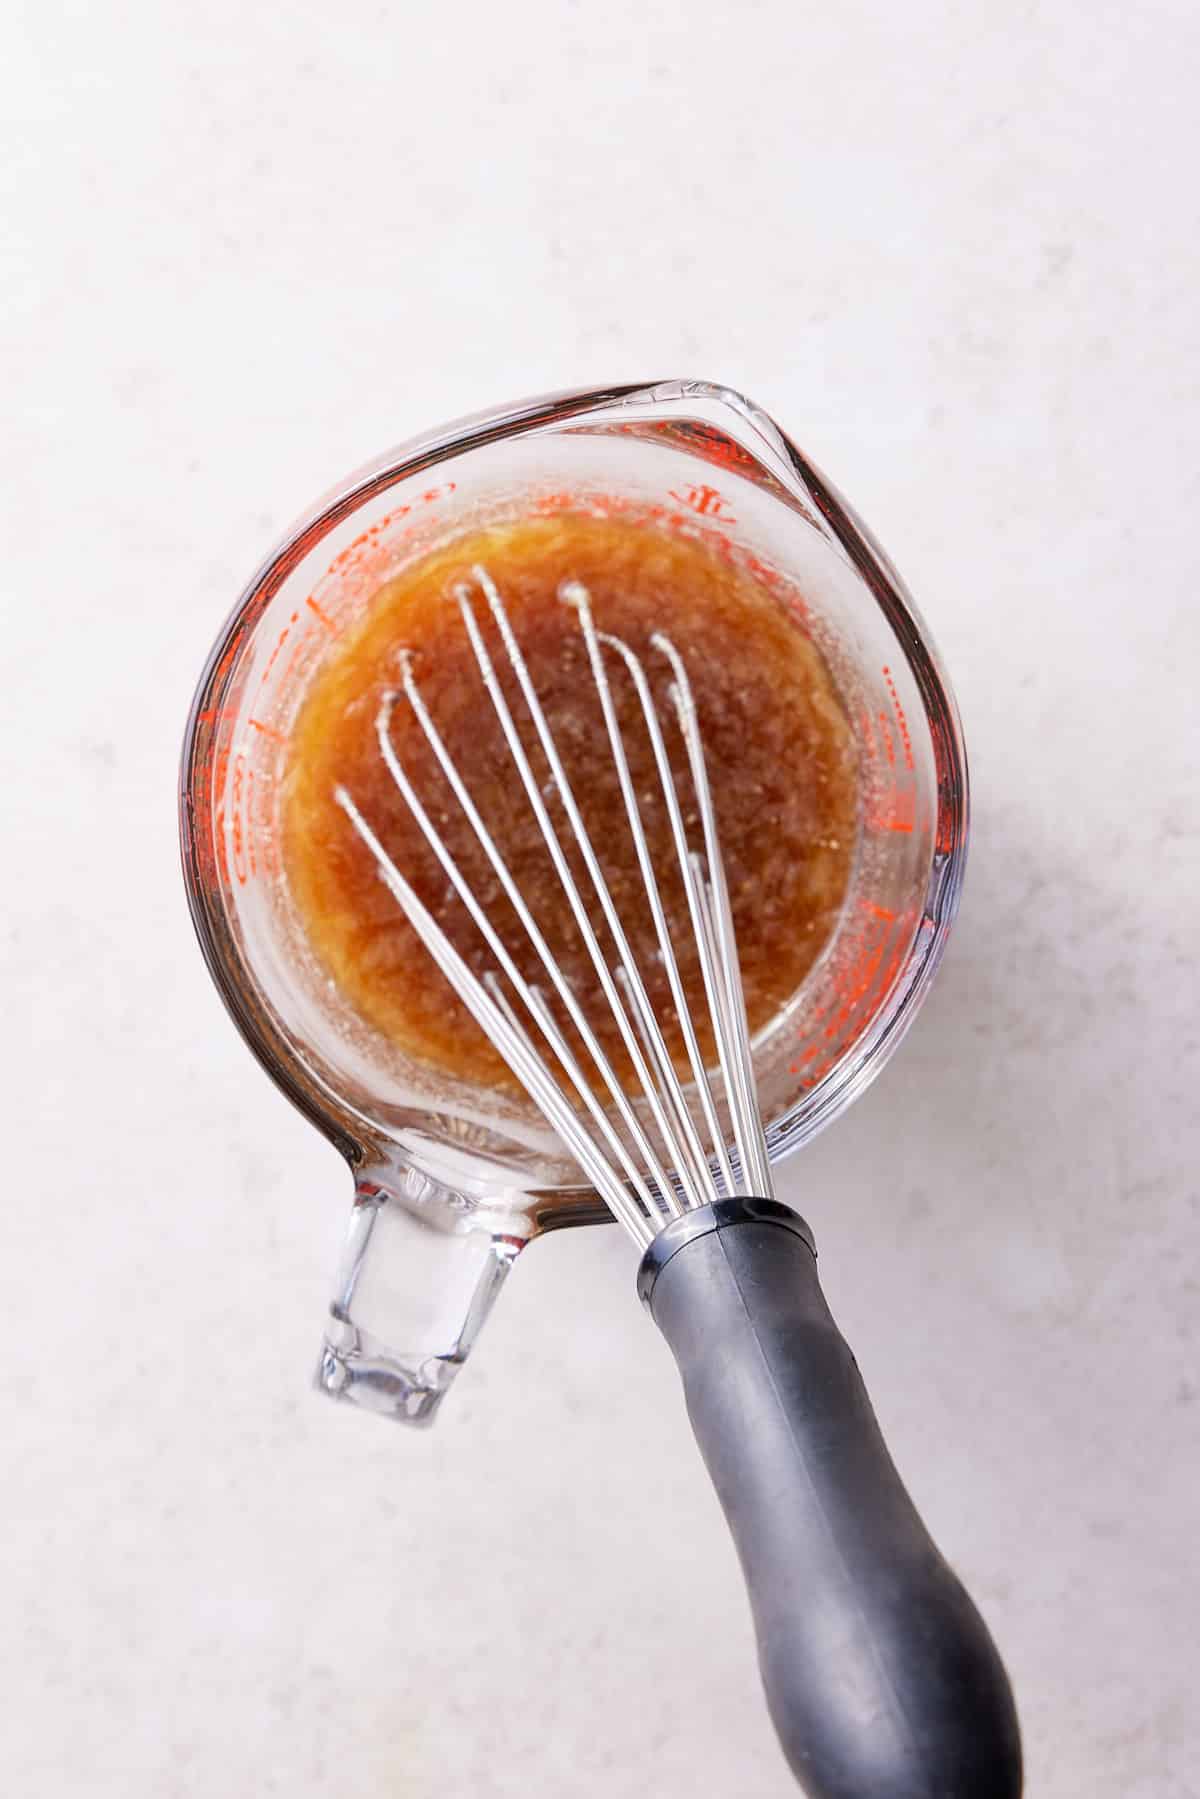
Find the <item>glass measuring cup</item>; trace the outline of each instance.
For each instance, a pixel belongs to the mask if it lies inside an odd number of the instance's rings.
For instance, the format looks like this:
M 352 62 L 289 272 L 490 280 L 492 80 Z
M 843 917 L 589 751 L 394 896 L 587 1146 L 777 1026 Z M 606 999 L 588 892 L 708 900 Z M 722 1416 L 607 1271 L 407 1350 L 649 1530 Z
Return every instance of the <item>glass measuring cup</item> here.
M 312 957 L 280 862 L 278 805 L 291 728 L 313 675 L 386 578 L 450 537 L 492 521 L 583 510 L 644 520 L 659 530 L 693 536 L 767 583 L 824 654 L 854 733 L 859 765 L 860 833 L 847 898 L 826 953 L 753 1046 L 758 1092 L 773 1161 L 804 1143 L 865 1088 L 899 1041 L 932 977 L 957 903 L 967 839 L 966 763 L 954 704 L 927 635 L 895 573 L 852 512 L 765 413 L 728 388 L 682 381 L 556 395 L 470 418 L 407 444 L 352 477 L 302 518 L 251 580 L 214 648 L 196 693 L 182 754 L 181 807 L 184 871 L 194 922 L 212 976 L 251 1049 L 290 1098 L 340 1149 L 354 1173 L 354 1209 L 326 1325 L 318 1379 L 325 1391 L 408 1421 L 430 1421 L 520 1249 L 542 1231 L 609 1217 L 540 1120 L 522 1101 L 414 1065 L 355 1014 Z

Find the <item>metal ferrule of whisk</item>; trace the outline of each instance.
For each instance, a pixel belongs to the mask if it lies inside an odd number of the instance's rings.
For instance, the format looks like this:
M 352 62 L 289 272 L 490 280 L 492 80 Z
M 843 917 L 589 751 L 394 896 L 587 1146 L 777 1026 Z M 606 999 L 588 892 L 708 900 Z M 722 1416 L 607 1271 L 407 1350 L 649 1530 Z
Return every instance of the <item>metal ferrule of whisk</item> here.
M 400 656 L 400 689 L 384 698 L 375 722 L 380 752 L 396 786 L 491 955 L 492 965 L 477 975 L 418 897 L 348 790 L 335 796 L 421 941 L 587 1178 L 643 1250 L 638 1289 L 677 1360 L 694 1431 L 738 1548 L 753 1611 L 767 1703 L 791 1770 L 811 1799 L 1016 1799 L 1022 1788 L 1020 1737 L 1006 1673 L 981 1616 L 929 1537 L 890 1459 L 856 1364 L 824 1301 L 808 1226 L 773 1197 L 730 905 L 695 701 L 680 648 L 660 632 L 649 645 L 669 668 L 668 704 L 683 742 L 692 802 L 680 798 L 646 667 L 625 642 L 597 628 L 586 587 L 567 581 L 560 596 L 576 612 L 691 1078 L 680 1078 L 503 602 L 486 569 L 476 566 L 453 594 L 511 759 L 636 1080 L 633 1096 L 606 1054 L 587 1011 L 560 968 L 424 701 L 410 657 Z M 665 804 L 692 932 L 717 1065 L 705 1068 L 614 705 L 612 677 L 634 684 Z M 543 968 L 546 983 L 528 981 L 451 852 L 394 748 L 391 724 L 398 704 L 410 705 L 441 772 Z M 555 825 L 484 637 L 476 607 L 485 601 L 550 776 L 563 826 Z M 572 872 L 573 858 L 583 864 L 591 905 Z M 699 842 L 689 842 L 686 818 L 697 820 Z

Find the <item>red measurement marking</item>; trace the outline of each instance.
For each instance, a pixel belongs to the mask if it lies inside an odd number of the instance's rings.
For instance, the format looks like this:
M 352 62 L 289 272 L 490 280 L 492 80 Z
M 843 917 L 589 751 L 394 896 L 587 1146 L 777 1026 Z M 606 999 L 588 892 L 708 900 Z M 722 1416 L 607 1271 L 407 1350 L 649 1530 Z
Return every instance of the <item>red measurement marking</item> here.
M 337 627 L 334 622 L 321 608 L 313 596 L 309 596 L 306 601 L 307 606 L 326 629 L 333 635 L 337 635 Z
M 267 684 L 276 661 L 292 629 L 299 617 L 299 613 L 293 613 L 288 623 L 281 632 L 260 678 L 257 689 L 257 695 L 261 695 Z
M 669 497 L 700 515 L 719 519 L 724 523 L 737 523 L 736 519 L 725 509 L 728 503 L 718 490 L 705 484 L 694 484 L 687 487 L 682 494 L 671 489 Z
M 348 567 L 361 555 L 364 549 L 371 541 L 369 532 L 365 531 L 334 559 L 328 572 L 330 576 Z M 400 511 L 401 516 L 409 509 L 405 508 Z
M 223 747 L 216 756 L 212 776 L 212 792 L 216 796 L 213 815 L 214 837 L 219 874 L 224 881 L 228 881 L 228 865 L 225 832 L 226 798 L 230 751 Z
M 241 642 L 240 636 L 235 636 L 225 650 L 208 684 L 208 691 L 224 693 L 230 673 L 238 655 Z
M 287 691 L 293 676 L 306 647 L 312 642 L 316 633 L 314 627 L 308 627 L 299 635 L 291 656 L 284 670 L 281 681 L 282 688 Z
M 531 513 L 538 517 L 551 516 L 571 508 L 575 503 L 575 497 L 569 492 L 564 490 L 545 493 L 539 496 L 530 507 Z
M 841 1016 L 843 1023 L 849 1018 L 869 992 L 882 961 L 889 933 L 886 927 L 872 957 L 861 965 L 858 971 L 861 977 L 857 985 L 849 995 Z
M 915 767 L 910 735 L 904 710 L 899 698 L 889 667 L 885 665 L 882 671 L 889 690 L 900 731 L 903 747 L 905 766 L 911 772 Z
M 245 760 L 244 754 L 239 753 L 234 761 L 231 794 L 231 809 L 232 813 L 231 828 L 234 874 L 239 884 L 245 885 L 249 874 L 246 856 L 245 829 L 243 808 Z
M 814 1084 L 844 1055 L 865 1029 L 875 1009 L 875 997 L 885 991 L 878 976 L 889 949 L 898 913 L 862 899 L 859 906 L 872 921 L 848 936 L 833 974 L 834 997 L 809 1017 L 805 1038 L 815 1038 L 817 1025 L 823 1017 L 829 1019 L 820 1035 L 825 1047 L 812 1042 L 790 1067 L 790 1072 L 799 1073 L 821 1053 L 825 1060 L 812 1070 L 804 1086 Z M 898 949 L 884 977 L 885 984 L 891 981 L 906 940 L 901 926 Z M 827 1017 L 834 1004 L 837 1008 L 832 1017 Z
M 457 485 L 453 480 L 427 490 L 414 501 L 394 507 L 365 532 L 358 542 L 381 535 L 397 521 L 410 515 L 416 506 L 423 504 L 430 504 L 453 493 Z
M 207 709 L 200 712 L 197 716 L 197 724 L 205 725 L 214 723 L 217 717 L 217 713 L 216 709 Z
M 457 484 L 451 480 L 428 489 L 411 502 L 394 507 L 387 515 L 366 529 L 336 557 L 330 567 L 329 574 L 346 569 L 358 562 L 370 567 L 371 559 L 365 554 L 369 550 L 376 550 L 375 561 L 379 556 L 376 539 L 396 521 L 406 518 L 416 507 L 430 504 L 453 493 Z
M 710 463 L 733 470 L 754 472 L 758 469 L 755 460 L 744 448 L 711 427 L 700 425 L 687 427 L 665 427 L 666 431 L 685 442 L 689 448 Z
M 882 798 L 879 804 L 868 816 L 866 821 L 868 828 L 875 831 L 911 834 L 916 827 L 916 795 L 910 791 L 896 790 Z
M 270 739 L 282 745 L 286 745 L 288 740 L 285 734 L 257 719 L 251 717 L 248 722 L 251 727 Z
M 811 1072 L 801 1083 L 803 1089 L 810 1090 L 818 1085 L 835 1065 L 836 1058 L 827 1054 L 822 1059 L 814 1064 Z

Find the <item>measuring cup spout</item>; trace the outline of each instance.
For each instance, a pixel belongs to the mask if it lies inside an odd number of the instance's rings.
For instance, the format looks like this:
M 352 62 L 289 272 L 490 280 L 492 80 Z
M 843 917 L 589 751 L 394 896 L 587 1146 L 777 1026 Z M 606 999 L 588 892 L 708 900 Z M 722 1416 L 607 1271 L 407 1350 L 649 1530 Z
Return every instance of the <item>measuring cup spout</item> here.
M 529 1218 L 472 1201 L 411 1169 L 361 1170 L 346 1240 L 327 1316 L 315 1384 L 322 1392 L 414 1426 L 432 1424 L 443 1397 L 469 1353 L 512 1264 L 533 1231 Z

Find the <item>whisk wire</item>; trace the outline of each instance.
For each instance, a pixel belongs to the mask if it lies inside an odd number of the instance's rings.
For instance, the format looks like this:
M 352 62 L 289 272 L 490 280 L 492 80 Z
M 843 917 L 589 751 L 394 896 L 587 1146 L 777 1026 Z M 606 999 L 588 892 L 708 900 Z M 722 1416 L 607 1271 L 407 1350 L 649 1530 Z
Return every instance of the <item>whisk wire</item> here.
M 607 969 L 589 921 L 584 936 L 603 984 L 661 1135 L 668 1144 L 677 1141 L 668 1120 L 667 1109 L 687 1120 L 685 1143 L 694 1132 L 661 1028 L 649 1002 L 635 958 L 581 814 L 558 749 L 500 595 L 486 570 L 478 566 L 472 572 L 486 597 L 548 765 L 552 779 L 602 913 L 643 1015 L 659 1080 L 653 1080 L 641 1056 L 635 1034 Z M 704 1179 L 698 1186 L 687 1155 L 680 1154 L 675 1169 L 693 1207 L 707 1203 L 717 1192 L 696 1141 L 697 1158 L 704 1167 Z M 578 899 L 580 930 L 588 916 L 568 871 L 564 884 L 573 903 Z M 539 806 L 539 822 L 546 818 L 542 831 L 558 842 L 543 807 Z M 669 1185 L 667 1203 L 678 1216 L 682 1209 Z M 514 754 L 527 769 L 527 758 L 518 737 Z M 564 858 L 559 869 L 560 881 L 566 866 Z
M 470 604 L 469 591 L 460 588 L 457 597 L 480 672 L 575 923 L 617 1025 L 662 1141 L 671 1143 L 670 1124 L 651 1073 L 571 871 Z M 536 706 L 536 696 L 495 587 L 494 611 L 509 659 L 520 680 L 527 704 L 531 693 Z M 673 1215 L 681 1215 L 683 1210 L 663 1162 L 643 1131 L 640 1144 L 653 1177 Z M 562 770 L 554 743 L 542 714 L 540 737 L 554 777 L 556 764 Z M 575 803 L 563 771 L 561 783 L 554 781 L 570 815 Z M 689 1192 L 689 1204 L 704 1203 Z M 541 707 L 533 719 L 536 728 Z
M 599 1042 L 585 1013 L 562 973 L 507 864 L 494 841 L 422 697 L 406 653 L 401 662 L 402 681 L 406 697 L 448 783 L 558 995 L 610 1094 L 611 1100 L 656 1181 L 667 1179 L 665 1168 Z M 414 791 L 390 739 L 390 720 L 393 701 L 388 697 L 380 708 L 376 726 L 383 758 L 397 787 L 451 882 L 524 1003 L 546 1035 L 547 1008 L 535 1005 L 528 987 Z M 627 1151 L 618 1154 L 648 1211 L 654 1215 L 654 1203 Z M 559 1045 L 548 1038 L 557 1055 Z
M 683 736 L 699 810 L 704 844 L 707 884 L 702 888 L 708 907 L 726 999 L 726 1014 L 732 1034 L 720 1063 L 728 1086 L 743 1177 L 750 1179 L 750 1191 L 768 1197 L 772 1190 L 766 1141 L 754 1089 L 752 1055 L 732 915 L 694 696 L 682 657 L 668 636 L 655 632 L 650 643 L 669 660 L 674 678 L 671 694 Z
M 477 1022 L 493 1042 L 614 1213 L 639 1240 L 648 1242 L 654 1233 L 636 1211 L 623 1184 L 599 1152 L 575 1112 L 513 1014 L 499 1007 L 403 876 L 344 787 L 337 788 L 334 797 L 373 856 L 383 878 L 437 964 Z
M 449 786 L 602 1082 L 627 1140 L 598 1096 L 542 990 L 524 976 L 417 793 L 391 738 L 396 693 L 385 696 L 375 722 L 380 751 L 393 782 L 498 966 L 478 977 L 410 885 L 344 787 L 334 794 L 396 900 L 444 974 L 609 1207 L 642 1246 L 649 1242 L 667 1219 L 718 1198 L 718 1185 L 693 1114 L 499 592 L 485 569 L 476 566 L 471 577 L 485 597 L 617 956 L 610 968 L 483 637 L 468 583 L 454 592 L 482 681 L 575 924 L 621 1036 L 665 1158 L 622 1083 L 520 891 L 428 709 L 406 652 L 400 662 L 402 690 Z M 670 639 L 656 632 L 650 641 L 672 667 L 669 695 L 683 739 L 704 845 L 703 856 L 692 848 L 649 681 L 639 659 L 626 643 L 596 628 L 586 587 L 570 581 L 561 596 L 576 609 L 611 749 L 632 842 L 695 1091 L 725 1192 L 734 1194 L 737 1182 L 691 1013 L 605 667 L 604 650 L 617 654 L 635 687 L 656 765 L 679 866 L 744 1190 L 770 1197 L 770 1169 L 755 1100 L 749 1036 L 732 919 L 694 700 L 682 658 Z M 503 973 L 583 1108 L 574 1104 L 503 988 Z
M 690 869 L 690 855 L 682 812 L 649 681 L 638 659 L 624 642 L 608 633 L 597 633 L 599 642 L 620 654 L 635 685 L 659 776 L 698 950 L 702 923 L 700 903 Z M 726 1194 L 732 1196 L 735 1189 L 728 1153 L 690 1009 L 686 1001 L 675 955 L 664 948 L 664 956 L 676 1011 L 685 1041 L 694 1081 L 718 1163 Z M 711 1017 L 714 1012 L 716 977 L 712 962 L 706 963 L 700 953 L 701 968 Z M 656 928 L 661 914 L 661 905 L 655 915 Z M 636 837 L 641 842 L 640 819 Z

